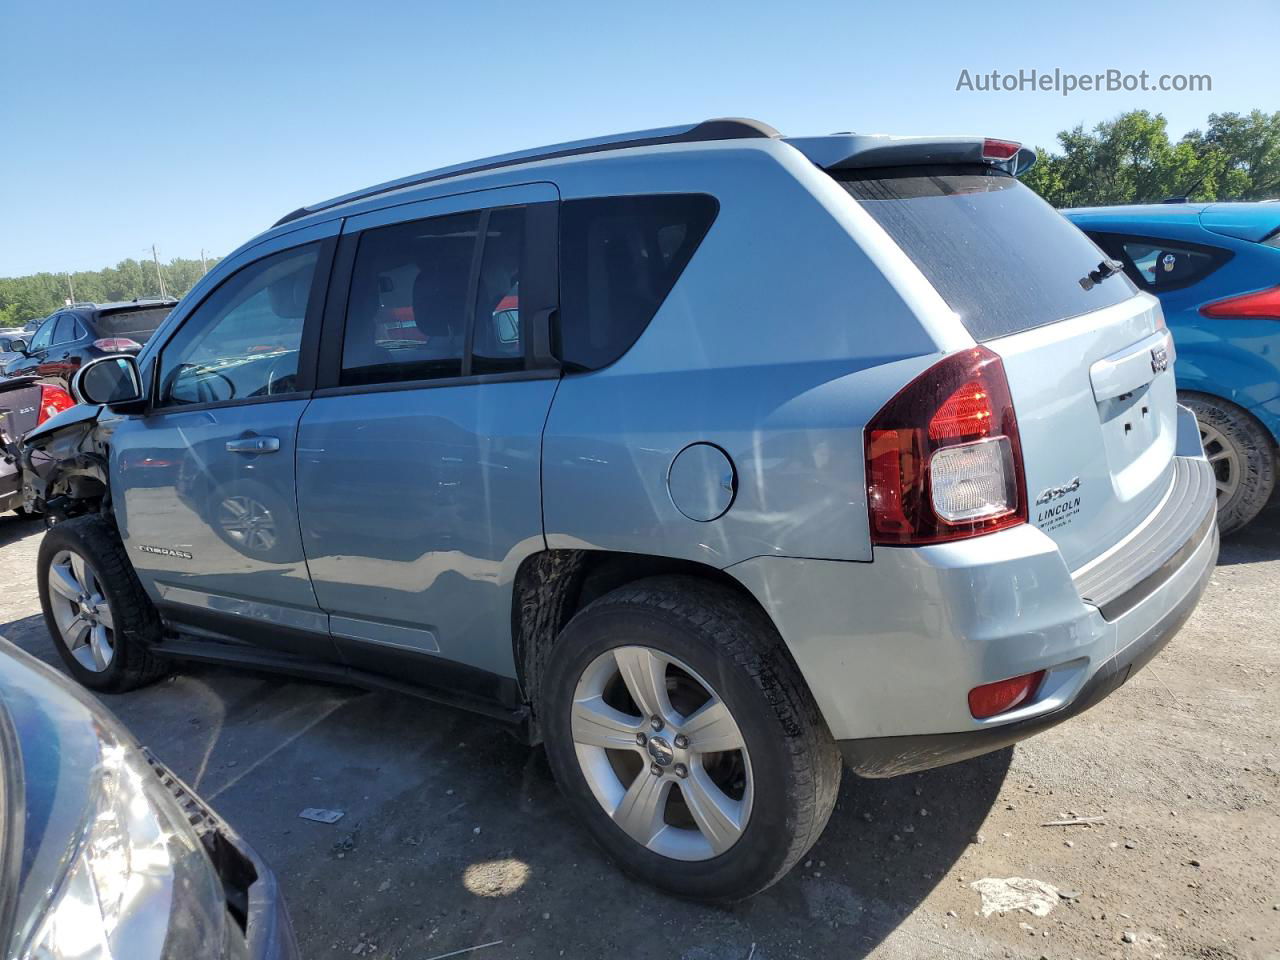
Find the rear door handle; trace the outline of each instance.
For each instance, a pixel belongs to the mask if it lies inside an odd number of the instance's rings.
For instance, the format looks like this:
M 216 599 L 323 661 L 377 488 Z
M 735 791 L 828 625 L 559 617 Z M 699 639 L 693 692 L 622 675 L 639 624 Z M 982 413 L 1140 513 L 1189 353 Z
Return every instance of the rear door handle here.
M 226 442 L 226 450 L 229 452 L 249 454 L 257 454 L 275 452 L 280 450 L 280 442 L 277 437 L 267 436 L 248 436 Z

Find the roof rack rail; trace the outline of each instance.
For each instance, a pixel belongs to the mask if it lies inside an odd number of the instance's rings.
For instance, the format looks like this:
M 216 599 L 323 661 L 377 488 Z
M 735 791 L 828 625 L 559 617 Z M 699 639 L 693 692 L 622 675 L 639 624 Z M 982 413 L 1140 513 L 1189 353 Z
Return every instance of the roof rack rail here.
M 631 132 L 546 146 L 487 158 L 437 169 L 380 184 L 292 211 L 272 225 L 276 227 L 329 208 L 403 188 L 448 178 L 531 162 L 620 149 L 665 144 L 701 142 L 736 139 L 777 138 L 782 135 L 771 126 L 750 118 L 717 118 L 690 125 Z

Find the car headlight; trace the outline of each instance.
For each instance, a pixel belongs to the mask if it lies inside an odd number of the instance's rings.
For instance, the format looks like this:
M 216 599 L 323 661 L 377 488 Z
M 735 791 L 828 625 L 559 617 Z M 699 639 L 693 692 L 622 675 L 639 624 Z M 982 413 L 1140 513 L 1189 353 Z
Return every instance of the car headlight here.
M 61 880 L 51 890 L 48 905 L 20 957 L 29 960 L 147 960 L 151 958 L 222 958 L 242 953 L 244 941 L 229 937 L 226 897 L 209 856 L 179 806 L 141 754 L 105 726 L 99 730 L 101 749 L 80 834 L 69 844 Z

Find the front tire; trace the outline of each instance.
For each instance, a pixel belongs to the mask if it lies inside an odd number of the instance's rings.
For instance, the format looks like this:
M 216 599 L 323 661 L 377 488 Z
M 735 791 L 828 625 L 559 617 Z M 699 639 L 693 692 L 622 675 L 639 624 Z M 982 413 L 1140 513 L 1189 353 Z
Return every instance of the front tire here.
M 75 680 L 98 692 L 121 693 L 150 683 L 167 673 L 165 662 L 150 651 L 161 638 L 160 620 L 131 566 L 113 522 L 102 514 L 88 514 L 56 524 L 46 531 L 38 553 L 37 578 L 43 614 L 55 647 Z
M 686 578 L 659 577 L 624 586 L 596 600 L 572 618 L 552 652 L 541 703 L 547 753 L 558 784 L 600 844 L 624 869 L 678 896 L 733 902 L 754 895 L 780 879 L 816 843 L 834 807 L 841 775 L 840 755 L 811 695 L 772 624 L 757 608 L 727 587 Z
M 1274 490 L 1276 466 L 1274 444 L 1264 427 L 1244 409 L 1226 400 L 1205 394 L 1187 392 L 1179 395 L 1179 400 L 1197 415 L 1206 456 L 1214 470 L 1217 487 L 1219 529 L 1223 535 L 1238 530 L 1254 519 L 1266 505 Z

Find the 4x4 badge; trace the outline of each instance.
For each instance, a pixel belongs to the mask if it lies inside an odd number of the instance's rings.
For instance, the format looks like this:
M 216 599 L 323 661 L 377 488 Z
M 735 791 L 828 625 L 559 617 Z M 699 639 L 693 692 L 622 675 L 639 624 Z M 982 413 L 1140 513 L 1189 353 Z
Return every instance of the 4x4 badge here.
M 1151 366 L 1153 373 L 1157 374 L 1166 371 L 1168 368 L 1169 362 L 1167 350 L 1163 347 L 1151 348 Z
M 1045 488 L 1036 498 L 1035 503 L 1038 506 L 1062 497 L 1074 492 L 1078 490 L 1081 484 L 1081 479 L 1077 476 L 1069 483 L 1062 486 Z

